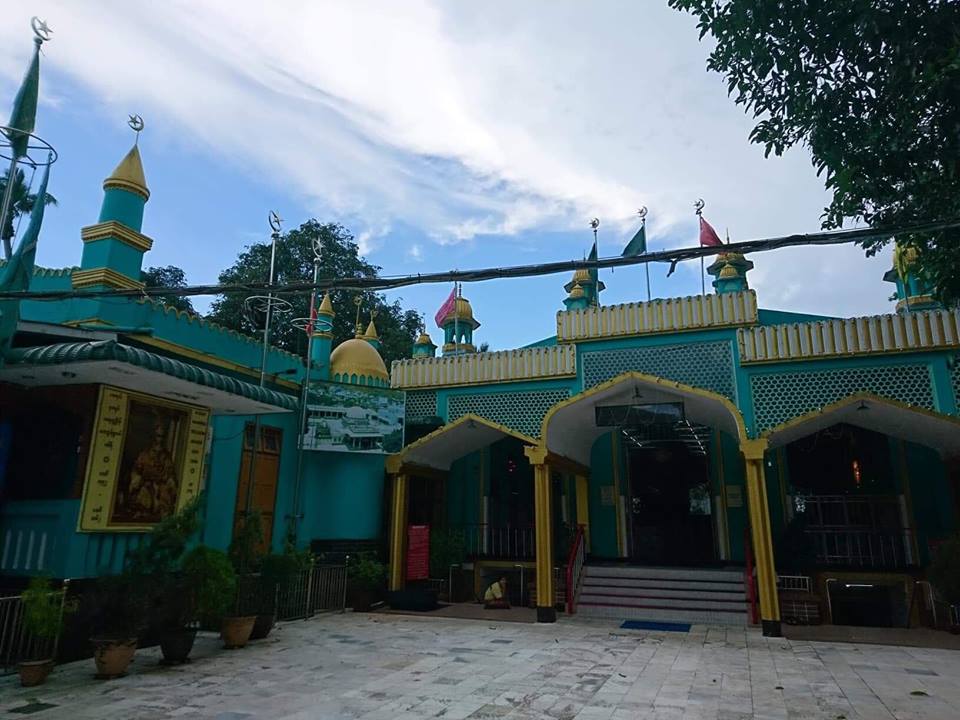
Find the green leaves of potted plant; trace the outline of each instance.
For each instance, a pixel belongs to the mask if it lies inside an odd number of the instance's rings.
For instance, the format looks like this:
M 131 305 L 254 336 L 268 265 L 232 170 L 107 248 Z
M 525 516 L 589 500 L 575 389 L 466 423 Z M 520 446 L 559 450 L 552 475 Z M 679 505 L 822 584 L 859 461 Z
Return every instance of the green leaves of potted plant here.
M 121 575 L 103 576 L 97 579 L 93 592 L 94 597 L 92 605 L 96 610 L 91 622 L 95 633 L 91 638 L 94 648 L 94 658 L 97 670 L 96 678 L 109 679 L 124 676 L 137 648 L 138 635 L 143 627 L 145 615 L 145 587 L 131 574 L 125 573 Z
M 22 687 L 32 687 L 43 683 L 53 669 L 56 641 L 62 629 L 64 616 L 74 610 L 75 604 L 66 598 L 66 588 L 59 592 L 53 592 L 49 578 L 44 577 L 36 577 L 31 579 L 28 587 L 21 597 L 24 629 L 30 637 L 27 657 L 17 665 Z
M 353 610 L 359 612 L 368 612 L 379 594 L 383 589 L 386 576 L 386 568 L 384 564 L 378 561 L 375 552 L 365 552 L 358 555 L 355 560 L 348 568 L 348 581 L 351 592 Z
M 256 616 L 237 616 L 236 611 L 238 599 L 237 588 L 237 576 L 226 554 L 220 551 L 203 546 L 199 546 L 187 554 L 183 562 L 183 573 L 196 598 L 196 608 L 199 615 L 221 623 L 221 634 L 226 648 L 237 648 L 245 646 L 249 638 Z
M 264 559 L 263 548 L 264 544 L 262 519 L 260 512 L 254 511 L 246 514 L 243 521 L 236 530 L 228 551 L 229 558 L 238 577 L 237 605 L 234 609 L 235 617 L 257 616 L 249 639 L 260 639 L 266 637 L 272 628 L 275 620 L 274 611 L 262 596 L 261 582 L 258 576 Z

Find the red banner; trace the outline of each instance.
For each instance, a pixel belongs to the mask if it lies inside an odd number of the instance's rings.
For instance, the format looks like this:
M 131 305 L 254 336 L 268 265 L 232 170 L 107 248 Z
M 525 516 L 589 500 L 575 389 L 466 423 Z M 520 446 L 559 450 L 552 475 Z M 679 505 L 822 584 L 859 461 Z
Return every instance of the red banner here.
M 407 571 L 407 580 L 422 580 L 429 578 L 429 535 L 430 529 L 428 525 L 409 525 L 408 530 Z

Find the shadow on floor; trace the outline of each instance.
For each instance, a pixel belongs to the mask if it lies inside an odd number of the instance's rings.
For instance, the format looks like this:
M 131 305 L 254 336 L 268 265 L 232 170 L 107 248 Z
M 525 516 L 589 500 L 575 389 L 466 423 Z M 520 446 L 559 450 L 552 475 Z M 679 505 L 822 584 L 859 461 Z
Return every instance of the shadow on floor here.
M 878 628 L 836 625 L 798 626 L 785 624 L 782 629 L 784 636 L 791 640 L 799 640 L 825 642 L 842 642 L 911 647 L 916 647 L 960 650 L 960 636 L 944 631 L 940 631 L 923 628 Z
M 382 613 L 422 616 L 493 621 L 503 622 L 536 623 L 536 610 L 525 607 L 513 607 L 508 609 L 494 610 L 487 610 L 481 603 L 455 603 L 453 604 L 440 604 L 438 609 L 427 611 L 397 610 L 386 608 L 377 611 Z

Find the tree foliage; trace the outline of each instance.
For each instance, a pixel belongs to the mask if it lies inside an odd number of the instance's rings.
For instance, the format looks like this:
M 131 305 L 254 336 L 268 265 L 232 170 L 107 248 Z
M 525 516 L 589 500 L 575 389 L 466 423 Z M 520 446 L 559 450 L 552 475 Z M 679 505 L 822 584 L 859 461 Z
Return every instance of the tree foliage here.
M 12 242 L 16 228 L 16 220 L 23 215 L 29 215 L 37 202 L 37 195 L 29 192 L 29 188 L 25 181 L 24 171 L 19 169 L 15 172 L 10 205 L 10 210 L 3 226 L 0 230 L 0 236 L 2 240 L 5 258 L 9 259 L 12 253 Z M 4 196 L 9 175 L 9 170 L 0 180 L 0 203 Z M 59 203 L 53 195 L 46 193 L 44 200 L 45 205 L 55 206 Z
M 710 32 L 718 43 L 708 58 L 707 68 L 727 76 L 728 92 L 758 120 L 749 138 L 777 155 L 797 144 L 805 144 L 833 196 L 822 217 L 824 228 L 840 228 L 845 219 L 861 220 L 878 228 L 960 218 L 960 4 L 952 0 L 669 0 L 670 6 L 694 14 L 702 37 Z M 921 269 L 947 303 L 960 297 L 960 231 L 954 229 L 899 239 L 917 248 Z M 860 241 L 870 256 L 891 239 L 882 237 Z
M 317 241 L 323 250 L 319 278 L 340 277 L 375 277 L 381 268 L 367 262 L 359 253 L 359 249 L 349 231 L 340 225 L 309 220 L 296 229 L 284 233 L 278 240 L 275 265 L 275 284 L 303 283 L 312 281 L 314 260 L 313 245 Z M 358 293 L 337 290 L 332 293 L 332 302 L 336 315 L 333 326 L 334 345 L 354 337 L 357 307 L 354 301 L 358 294 L 361 299 L 361 323 L 366 329 L 371 309 L 376 313 L 375 323 L 382 342 L 381 353 L 388 367 L 393 360 L 408 357 L 419 330 L 420 319 L 416 312 L 403 309 L 399 301 L 388 303 L 382 296 L 372 292 Z M 271 244 L 263 243 L 246 247 L 233 265 L 220 274 L 219 283 L 267 282 L 269 276 Z M 251 316 L 244 308 L 244 300 L 255 293 L 221 295 L 212 305 L 210 319 L 243 333 L 255 335 L 262 326 L 262 317 Z M 291 326 L 289 320 L 295 317 L 309 317 L 309 294 L 301 293 L 282 296 L 293 305 L 293 313 L 276 321 L 271 331 L 271 343 L 305 356 L 307 339 L 304 331 Z
M 177 266 L 170 265 L 161 267 L 151 267 L 141 272 L 141 279 L 147 288 L 158 287 L 183 288 L 188 286 L 184 271 Z M 189 297 L 173 294 L 158 296 L 165 303 L 182 311 L 195 312 Z

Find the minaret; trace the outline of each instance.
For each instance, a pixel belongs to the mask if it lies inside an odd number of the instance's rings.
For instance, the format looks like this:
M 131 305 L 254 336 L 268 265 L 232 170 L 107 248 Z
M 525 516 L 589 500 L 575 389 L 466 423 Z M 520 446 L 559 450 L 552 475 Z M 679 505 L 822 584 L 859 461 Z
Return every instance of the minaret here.
M 589 306 L 590 301 L 579 281 L 573 283 L 573 287 L 569 290 L 569 295 L 563 302 L 567 310 L 575 310 L 584 309 Z
M 714 277 L 712 284 L 718 294 L 744 291 L 749 289 L 746 273 L 753 268 L 755 263 L 746 259 L 742 253 L 729 252 L 718 254 L 717 258 L 707 269 L 707 273 Z
M 430 337 L 426 332 L 425 328 L 422 328 L 419 336 L 412 348 L 412 358 L 435 357 L 436 346 L 432 341 Z
M 364 341 L 365 340 L 379 352 L 381 348 L 381 343 L 374 320 L 376 313 L 371 311 L 369 323 L 363 336 Z
M 904 246 L 896 242 L 893 255 L 893 268 L 884 274 L 883 279 L 896 285 L 896 294 L 898 301 L 895 308 L 898 313 L 941 308 L 942 306 L 934 297 L 934 288 L 920 271 L 918 250 L 913 246 Z
M 595 282 L 587 268 L 579 268 L 574 273 L 570 281 L 563 286 L 566 292 L 572 294 L 575 286 L 579 285 L 586 301 L 582 306 L 584 308 L 598 305 L 598 299 L 597 288 L 601 291 L 605 289 L 605 284 L 601 281 Z M 564 302 L 568 309 L 572 309 L 565 301 Z M 576 307 L 582 307 L 578 303 Z
M 324 296 L 316 315 L 311 347 L 311 365 L 315 378 L 322 380 L 330 380 L 330 359 L 333 335 L 333 320 L 335 315 L 330 298 L 329 291 Z
M 151 249 L 153 240 L 141 233 L 145 205 L 150 195 L 143 169 L 137 142 L 103 182 L 104 195 L 98 223 L 81 229 L 81 235 L 84 245 L 80 268 L 72 276 L 74 288 L 119 288 L 126 289 L 142 287 L 141 275 L 143 254 Z M 129 124 L 138 134 L 144 125 L 138 116 L 132 116 Z
M 471 353 L 476 352 L 472 335 L 474 330 L 480 327 L 480 323 L 475 320 L 470 302 L 462 296 L 457 296 L 453 308 L 443 317 L 438 325 L 444 332 L 443 356 Z

